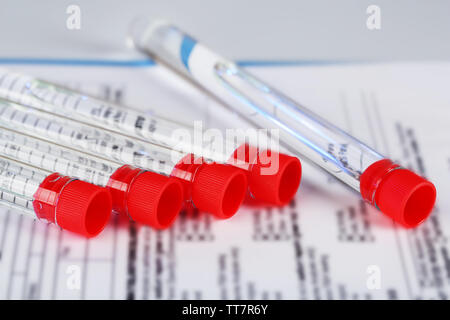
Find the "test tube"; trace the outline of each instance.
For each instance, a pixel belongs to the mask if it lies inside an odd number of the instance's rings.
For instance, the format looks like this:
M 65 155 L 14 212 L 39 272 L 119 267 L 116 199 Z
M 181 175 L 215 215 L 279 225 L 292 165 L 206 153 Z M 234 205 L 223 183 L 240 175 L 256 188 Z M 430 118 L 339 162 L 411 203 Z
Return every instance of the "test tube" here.
M 141 112 L 124 108 L 36 78 L 0 69 L 0 97 L 22 104 L 75 119 L 131 136 L 144 142 L 148 142 L 159 145 L 185 153 L 191 153 L 203 157 L 205 160 L 231 164 L 245 170 L 248 178 L 249 194 L 254 198 L 262 202 L 275 205 L 283 205 L 289 202 L 297 192 L 301 178 L 301 164 L 297 158 L 270 149 L 235 141 L 219 140 L 213 138 L 202 141 L 190 141 L 181 140 L 173 134 L 179 130 L 189 133 L 190 137 L 194 137 L 195 133 L 191 127 L 187 126 L 183 127 L 178 123 Z
M 49 142 L 0 126 L 0 155 L 40 168 L 72 177 L 107 188 L 112 196 L 112 207 L 115 212 L 127 215 L 133 220 L 150 226 L 157 229 L 165 229 L 173 223 L 181 208 L 183 201 L 183 191 L 181 183 L 175 179 L 164 176 L 128 165 L 124 165 Z
M 137 20 L 132 27 L 131 36 L 136 47 L 161 62 L 186 76 L 223 101 L 229 108 L 257 127 L 280 129 L 280 140 L 283 146 L 295 154 L 307 158 L 360 193 L 363 198 L 393 219 L 408 228 L 417 226 L 429 216 L 435 203 L 436 191 L 433 184 L 411 171 L 401 167 L 355 138 L 244 70 L 234 63 L 222 57 L 197 41 L 170 23 L 160 20 L 152 21 Z
M 0 157 L 0 204 L 5 205 L 29 216 L 55 224 L 63 229 L 88 237 L 96 236 L 103 230 L 109 220 L 112 206 L 109 192 L 104 188 L 57 173 L 39 169 L 8 158 Z
M 139 144 L 132 140 L 113 132 L 98 128 L 56 115 L 43 112 L 33 108 L 24 106 L 0 99 L 0 126 L 23 132 L 31 136 L 38 137 L 47 141 L 80 149 L 87 153 L 100 157 L 105 157 L 123 164 L 128 164 L 169 177 L 176 178 L 183 186 L 184 199 L 202 211 L 209 212 L 222 219 L 228 218 L 235 214 L 243 200 L 247 189 L 247 181 L 245 173 L 236 167 L 213 163 L 207 163 L 191 154 L 180 153 L 163 147 L 150 144 Z M 136 189 L 149 189 L 150 184 L 142 182 Z M 140 198 L 132 197 L 137 203 Z M 129 175 L 124 178 L 128 179 Z M 166 199 L 170 202 L 170 198 Z

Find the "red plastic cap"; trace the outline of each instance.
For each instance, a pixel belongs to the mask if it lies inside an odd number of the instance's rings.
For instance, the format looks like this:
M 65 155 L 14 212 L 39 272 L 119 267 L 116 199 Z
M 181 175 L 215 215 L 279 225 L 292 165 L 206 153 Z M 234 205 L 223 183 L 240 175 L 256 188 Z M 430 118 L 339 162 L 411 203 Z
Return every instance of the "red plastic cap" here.
M 266 150 L 258 153 L 257 161 L 251 167 L 249 173 L 249 187 L 251 194 L 255 199 L 279 206 L 289 203 L 295 195 L 300 184 L 302 171 L 301 164 L 298 158 L 279 153 Z
M 257 200 L 279 206 L 286 204 L 291 201 L 295 195 L 300 184 L 302 171 L 301 164 L 298 158 L 272 151 L 269 149 L 262 151 L 256 147 L 247 144 L 243 144 L 235 150 L 230 160 L 233 165 L 242 168 L 248 172 L 248 183 L 251 196 Z
M 363 198 L 370 202 L 395 221 L 407 228 L 412 228 L 417 226 L 425 220 L 430 214 L 434 206 L 436 198 L 436 190 L 434 185 L 429 181 L 409 170 L 401 167 L 393 163 L 388 159 L 384 159 L 376 162 L 367 168 L 361 176 L 360 183 L 361 194 Z
M 55 222 L 62 228 L 82 235 L 88 237 L 92 237 L 98 235 L 104 228 L 108 222 L 111 215 L 112 206 L 112 202 L 110 194 L 107 189 L 79 180 L 73 180 L 66 185 L 62 190 L 59 196 L 56 208 Z
M 128 193 L 126 203 L 129 215 L 135 221 L 148 225 L 157 229 L 163 229 L 169 227 L 174 221 L 181 209 L 184 200 L 182 184 L 174 178 L 170 178 L 153 172 L 146 171 L 138 175 L 131 184 Z
M 243 201 L 247 190 L 247 180 L 245 172 L 238 168 L 232 166 L 213 163 L 215 164 L 204 164 L 199 167 L 196 172 L 193 180 L 192 191 L 192 200 L 194 204 L 199 210 L 211 213 L 217 217 L 223 219 L 229 218 L 236 213 Z
M 111 194 L 113 203 L 113 210 L 118 213 L 128 215 L 127 208 L 127 203 L 128 193 L 131 185 L 136 177 L 144 171 L 144 170 L 128 165 L 124 165 L 119 168 L 111 175 L 106 187 L 107 187 Z

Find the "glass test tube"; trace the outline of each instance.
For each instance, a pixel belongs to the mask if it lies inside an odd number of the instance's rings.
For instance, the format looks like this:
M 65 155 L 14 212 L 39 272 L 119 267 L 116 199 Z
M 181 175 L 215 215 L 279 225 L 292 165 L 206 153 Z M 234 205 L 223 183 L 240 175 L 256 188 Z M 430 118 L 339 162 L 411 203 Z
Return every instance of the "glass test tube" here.
M 33 108 L 24 106 L 0 99 L 0 125 L 15 130 L 20 130 L 28 135 L 35 136 L 50 142 L 54 141 L 59 144 L 81 149 L 85 152 L 101 157 L 105 157 L 124 164 L 128 164 L 166 176 L 175 178 L 182 183 L 184 190 L 184 198 L 202 211 L 209 212 L 220 218 L 229 218 L 237 211 L 244 198 L 247 187 L 246 176 L 242 170 L 231 166 L 213 163 L 206 163 L 200 158 L 196 158 L 191 154 L 178 153 L 166 148 L 150 144 L 139 144 L 119 134 L 85 124 L 56 115 L 43 112 Z M 143 184 L 139 187 L 144 188 Z
M 172 24 L 162 21 L 142 21 L 134 23 L 131 36 L 136 47 L 191 79 L 223 101 L 235 112 L 257 127 L 280 129 L 280 141 L 283 146 L 294 153 L 307 158 L 360 193 L 364 199 L 401 224 L 406 227 L 415 227 L 428 217 L 434 205 L 436 194 L 434 185 L 411 171 L 401 167 L 334 125 L 247 72 L 234 63 L 220 56 L 195 40 Z
M 181 183 L 175 179 L 164 176 L 128 165 L 124 165 L 52 143 L 0 126 L 0 155 L 40 168 L 72 177 L 107 188 L 112 196 L 113 210 L 119 213 L 125 214 L 135 221 L 145 224 L 158 229 L 163 229 L 168 227 L 173 223 L 181 208 L 183 201 L 183 191 Z
M 301 178 L 301 164 L 297 158 L 265 148 L 260 149 L 240 142 L 212 138 L 205 141 L 193 141 L 176 137 L 175 132 L 187 132 L 189 137 L 194 137 L 195 133 L 192 128 L 187 126 L 183 127 L 178 123 L 141 112 L 124 108 L 38 79 L 0 69 L 0 96 L 18 103 L 79 120 L 114 131 L 126 134 L 143 141 L 153 143 L 186 153 L 192 153 L 210 161 L 234 165 L 247 171 L 249 192 L 252 197 L 263 202 L 276 205 L 283 205 L 289 202 L 295 194 L 299 186 Z
M 39 169 L 8 158 L 0 157 L 0 203 L 24 213 L 28 216 L 56 224 L 63 229 L 68 230 L 87 237 L 94 237 L 103 230 L 109 220 L 112 206 L 109 192 L 104 188 L 57 173 Z

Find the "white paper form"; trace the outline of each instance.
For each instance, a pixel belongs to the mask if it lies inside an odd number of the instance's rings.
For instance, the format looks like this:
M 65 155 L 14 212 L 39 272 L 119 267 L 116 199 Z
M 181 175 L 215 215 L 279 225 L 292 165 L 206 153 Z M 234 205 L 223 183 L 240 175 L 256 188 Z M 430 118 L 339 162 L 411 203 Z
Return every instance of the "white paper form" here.
M 128 222 L 126 218 L 114 216 L 110 224 L 98 238 L 86 240 L 66 232 L 59 231 L 57 227 L 34 221 L 0 208 L 0 298 L 7 299 L 172 299 L 409 299 L 448 298 L 450 294 L 450 198 L 450 112 L 450 63 L 340 65 L 318 66 L 280 66 L 250 67 L 250 71 L 326 118 L 334 122 L 384 154 L 430 179 L 437 186 L 438 202 L 432 216 L 419 228 L 406 231 L 363 202 L 357 194 L 303 160 L 303 177 L 300 189 L 294 201 L 283 209 L 246 206 L 230 220 L 221 221 L 199 212 L 183 212 L 171 229 L 159 232 Z M 209 127 L 240 127 L 246 125 L 236 116 L 231 116 L 210 97 L 162 67 L 26 66 L 13 65 L 11 69 L 77 88 L 107 99 L 167 116 L 176 117 L 183 122 L 200 119 Z

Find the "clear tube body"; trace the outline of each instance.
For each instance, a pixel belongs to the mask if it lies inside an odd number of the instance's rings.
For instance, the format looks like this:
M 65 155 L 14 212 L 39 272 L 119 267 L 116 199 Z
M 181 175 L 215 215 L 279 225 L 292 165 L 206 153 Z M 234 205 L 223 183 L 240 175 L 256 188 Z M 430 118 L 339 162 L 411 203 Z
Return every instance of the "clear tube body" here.
M 69 176 L 94 184 L 104 187 L 107 185 L 111 175 L 122 166 L 121 164 L 96 157 L 92 155 L 77 151 L 33 137 L 5 128 L 0 126 L 0 155 L 40 168 L 53 172 L 57 172 Z
M 0 203 L 14 209 L 17 209 L 21 212 L 33 218 L 37 218 L 33 205 L 34 197 L 41 184 L 51 172 L 43 170 L 6 158 L 0 158 Z
M 137 143 L 133 140 L 102 128 L 98 128 L 72 120 L 55 115 L 43 112 L 1 99 L 0 100 L 0 125 L 12 129 L 20 127 L 20 131 L 28 135 L 37 137 L 51 142 L 53 141 L 71 148 L 77 148 L 92 155 L 106 159 L 113 159 L 116 163 L 129 164 L 144 169 L 168 176 L 172 174 L 175 166 L 187 155 L 182 153 L 178 153 L 170 149 L 148 143 Z
M 129 165 L 166 176 L 176 177 L 187 183 L 186 190 L 190 190 L 190 185 L 196 181 L 199 167 L 205 165 L 205 159 L 146 142 L 139 142 L 111 131 L 45 112 L 30 107 L 26 107 L 0 98 L 0 126 L 11 129 L 20 128 L 20 132 L 45 140 L 51 143 L 57 143 L 75 149 L 82 150 L 86 154 L 80 162 L 94 160 L 88 154 L 105 159 L 110 159 L 123 165 Z M 190 192 L 186 191 L 186 200 L 190 200 Z M 114 166 L 109 160 L 110 166 L 106 171 L 112 170 Z
M 360 177 L 363 171 L 372 164 L 384 158 L 383 156 L 358 140 L 248 73 L 232 62 L 225 59 L 194 40 L 174 26 L 164 22 L 157 22 L 148 25 L 144 25 L 138 30 L 134 30 L 133 36 L 135 45 L 141 50 L 147 53 L 197 82 L 203 87 L 218 97 L 234 110 L 257 127 L 280 129 L 280 140 L 283 146 L 295 154 L 304 156 L 356 190 L 360 192 Z
M 232 140 L 226 140 L 213 135 L 201 135 L 201 139 L 196 139 L 198 133 L 190 126 L 184 126 L 176 122 L 153 115 L 129 109 L 50 83 L 25 75 L 10 72 L 0 69 L 0 97 L 24 105 L 65 117 L 69 117 L 96 127 L 101 127 L 109 131 L 113 131 L 133 137 L 133 144 L 138 145 L 137 138 L 142 144 L 151 143 L 184 153 L 191 153 L 202 157 L 206 160 L 237 165 L 241 168 L 248 169 L 249 165 L 237 160 L 232 154 L 245 142 L 263 142 L 262 149 L 271 149 L 276 151 L 277 145 L 272 144 L 270 140 L 260 136 L 256 137 L 236 137 Z M 146 148 L 152 148 L 147 144 Z
M 89 123 L 96 126 L 102 125 L 109 130 L 115 130 L 142 138 L 154 143 L 171 148 L 180 141 L 174 141 L 172 137 L 172 132 L 180 127 L 180 124 L 169 121 L 148 115 L 141 112 L 125 109 L 105 101 L 88 96 L 78 92 L 25 75 L 9 72 L 0 68 L 0 97 L 17 103 L 64 116 L 70 116 Z

